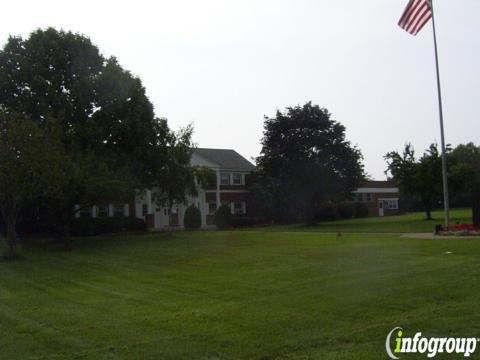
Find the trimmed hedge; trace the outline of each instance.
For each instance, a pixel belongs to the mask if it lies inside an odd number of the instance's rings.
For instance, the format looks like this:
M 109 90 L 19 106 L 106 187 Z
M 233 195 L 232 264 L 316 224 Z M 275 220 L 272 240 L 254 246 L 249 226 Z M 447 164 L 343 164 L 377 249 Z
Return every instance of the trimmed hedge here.
M 217 228 L 221 230 L 229 228 L 232 226 L 232 217 L 231 210 L 230 206 L 226 205 L 222 205 L 216 210 L 215 217 L 215 224 Z
M 233 215 L 232 220 L 232 226 L 235 227 L 246 227 L 264 225 L 268 223 L 266 220 L 258 217 L 252 217 L 241 215 Z
M 107 217 L 103 218 L 78 218 L 73 221 L 70 228 L 71 235 L 76 236 L 92 236 L 113 233 L 128 231 L 146 231 L 147 227 L 145 221 L 142 219 L 130 217 Z
M 201 226 L 201 213 L 199 209 L 194 205 L 191 205 L 186 209 L 184 217 L 184 225 L 186 229 L 199 229 Z
M 343 202 L 344 203 L 339 203 L 337 206 L 338 212 L 341 219 L 350 219 L 354 217 L 355 213 L 355 211 L 353 203 Z
M 341 219 L 362 218 L 369 216 L 368 206 L 364 203 L 358 202 L 344 202 L 339 204 L 331 203 L 326 203 L 319 207 L 316 212 L 316 220 L 321 222 L 324 221 L 333 221 Z
M 338 206 L 334 203 L 325 203 L 317 209 L 316 216 L 315 216 L 317 221 L 332 221 L 340 219 L 340 215 L 338 210 Z
M 354 216 L 357 218 L 361 218 L 368 217 L 369 213 L 369 212 L 368 208 L 366 204 L 361 202 L 357 202 L 355 203 L 354 204 Z

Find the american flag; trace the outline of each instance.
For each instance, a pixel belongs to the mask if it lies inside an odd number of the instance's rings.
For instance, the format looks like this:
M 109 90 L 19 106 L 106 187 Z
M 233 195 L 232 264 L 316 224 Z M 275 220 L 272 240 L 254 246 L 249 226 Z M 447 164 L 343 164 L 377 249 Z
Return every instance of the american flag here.
M 417 34 L 432 17 L 432 9 L 430 0 L 410 0 L 403 14 L 398 23 L 398 25 L 406 31 L 413 35 L 417 35 Z

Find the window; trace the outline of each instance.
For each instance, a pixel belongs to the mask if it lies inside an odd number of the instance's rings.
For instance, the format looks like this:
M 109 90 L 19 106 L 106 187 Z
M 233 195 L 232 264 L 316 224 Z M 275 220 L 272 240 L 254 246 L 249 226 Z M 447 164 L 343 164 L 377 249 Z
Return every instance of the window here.
M 147 204 L 143 204 L 142 207 L 142 215 L 145 216 L 148 214 L 148 206 Z
M 372 195 L 371 193 L 367 193 L 366 196 L 366 202 L 371 202 L 372 200 Z
M 100 205 L 102 206 L 98 206 L 98 216 L 99 218 L 108 217 L 109 215 L 109 206 L 107 205 Z
M 169 216 L 170 214 L 170 209 L 166 207 L 164 209 L 164 216 Z
M 242 180 L 243 177 L 241 173 L 233 173 L 232 176 L 232 184 L 235 185 L 242 185 L 243 181 Z
M 114 205 L 114 207 L 113 212 L 115 217 L 123 217 L 125 215 L 124 210 L 124 205 L 122 204 L 116 204 L 118 205 Z
M 211 203 L 208 203 L 209 214 L 215 214 L 217 207 L 215 202 Z
M 244 214 L 244 206 L 242 202 L 234 202 L 233 206 L 234 210 L 233 214 L 234 213 L 236 215 Z
M 397 210 L 398 208 L 398 199 L 384 199 L 383 202 L 383 208 L 386 209 L 393 210 Z
M 79 211 L 79 217 L 82 218 L 91 218 L 92 216 L 92 207 L 87 207 L 89 208 L 84 208 Z
M 355 196 L 355 201 L 358 202 L 363 202 L 363 194 L 361 193 L 356 193 Z
M 230 185 L 230 174 L 228 173 L 221 173 L 220 176 L 220 184 L 223 185 Z

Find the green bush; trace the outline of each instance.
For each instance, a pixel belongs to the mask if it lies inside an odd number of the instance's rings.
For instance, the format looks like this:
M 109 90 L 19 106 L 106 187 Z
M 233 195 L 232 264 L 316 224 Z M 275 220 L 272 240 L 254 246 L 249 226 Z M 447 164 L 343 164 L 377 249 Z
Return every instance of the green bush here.
M 354 217 L 354 213 L 355 213 L 353 204 L 348 202 L 338 203 L 337 207 L 340 218 L 345 219 L 350 219 Z
M 259 217 L 254 217 L 242 215 L 233 215 L 232 218 L 232 227 L 236 228 L 239 227 L 249 227 L 254 226 L 265 225 L 269 223 L 263 218 Z
M 319 221 L 332 221 L 337 220 L 341 217 L 340 216 L 337 205 L 333 203 L 329 202 L 322 205 L 317 209 L 316 216 L 316 220 Z
M 217 228 L 222 230 L 225 229 L 230 228 L 232 225 L 232 217 L 231 210 L 230 206 L 226 205 L 222 205 L 216 210 L 215 217 L 215 224 Z
M 368 208 L 366 204 L 361 202 L 358 202 L 354 203 L 354 214 L 355 218 L 363 218 L 368 216 L 369 214 Z
M 186 209 L 184 217 L 184 225 L 186 229 L 199 229 L 201 226 L 201 213 L 199 209 L 194 205 L 191 205 Z
M 70 229 L 71 236 L 91 236 L 128 231 L 146 231 L 147 227 L 145 221 L 142 219 L 130 217 L 106 217 L 102 218 L 76 218 L 72 223 Z

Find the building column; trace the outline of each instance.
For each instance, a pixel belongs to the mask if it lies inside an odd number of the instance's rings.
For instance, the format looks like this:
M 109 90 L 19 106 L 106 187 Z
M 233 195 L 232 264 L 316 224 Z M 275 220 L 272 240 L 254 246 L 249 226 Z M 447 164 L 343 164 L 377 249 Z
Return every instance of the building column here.
M 200 191 L 198 196 L 199 200 L 199 209 L 201 213 L 201 227 L 203 228 L 207 226 L 207 219 L 208 209 L 208 205 L 206 202 L 206 193 L 202 191 Z
M 152 204 L 152 196 L 151 191 L 152 190 L 148 189 L 146 191 L 145 197 L 146 195 L 147 212 L 147 214 L 151 214 L 153 213 Z
M 221 199 L 220 198 L 220 172 L 219 168 L 216 172 L 217 177 L 216 192 L 216 205 L 217 209 L 219 208 L 221 204 L 220 203 Z

